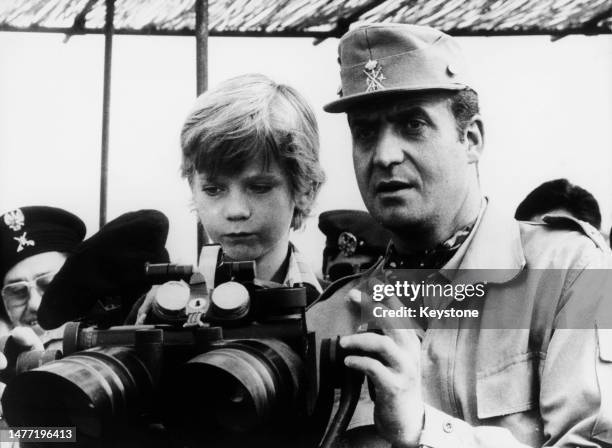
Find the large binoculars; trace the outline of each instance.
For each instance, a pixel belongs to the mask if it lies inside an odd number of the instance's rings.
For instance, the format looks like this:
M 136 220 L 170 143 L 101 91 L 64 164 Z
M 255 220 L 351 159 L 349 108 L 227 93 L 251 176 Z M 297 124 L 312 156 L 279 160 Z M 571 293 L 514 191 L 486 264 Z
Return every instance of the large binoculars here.
M 75 427 L 77 442 L 100 441 L 115 443 L 127 431 L 153 424 L 159 424 L 172 434 L 173 445 L 242 446 L 247 436 L 251 446 L 276 446 L 310 446 L 320 441 L 329 422 L 334 387 L 339 387 L 342 380 L 335 343 L 326 340 L 324 368 L 330 372 L 323 374 L 318 364 L 315 335 L 307 330 L 305 315 L 307 301 L 304 287 L 260 288 L 254 281 L 254 264 L 220 264 L 218 257 L 209 273 L 179 265 L 147 265 L 148 273 L 161 280 L 173 279 L 158 286 L 149 314 L 151 324 L 109 327 L 86 327 L 75 321 L 65 325 L 61 349 L 20 355 L 16 374 L 9 382 L 2 398 L 5 419 L 14 427 Z M 326 385 L 318 384 L 319 373 L 328 380 Z M 213 274 L 217 280 L 201 281 Z
M 159 325 L 125 326 L 106 329 L 80 328 L 78 323 L 69 323 L 65 329 L 63 357 L 18 374 L 9 382 L 2 399 L 6 419 L 14 427 L 76 427 L 78 439 L 108 439 L 128 428 L 146 421 L 162 423 L 187 439 L 204 439 L 209 442 L 230 435 L 264 431 L 269 425 L 290 424 L 310 415 L 307 397 L 316 380 L 307 376 L 317 371 L 306 368 L 313 354 L 301 321 L 297 320 L 264 325 L 226 330 L 219 327 L 203 327 L 181 329 Z

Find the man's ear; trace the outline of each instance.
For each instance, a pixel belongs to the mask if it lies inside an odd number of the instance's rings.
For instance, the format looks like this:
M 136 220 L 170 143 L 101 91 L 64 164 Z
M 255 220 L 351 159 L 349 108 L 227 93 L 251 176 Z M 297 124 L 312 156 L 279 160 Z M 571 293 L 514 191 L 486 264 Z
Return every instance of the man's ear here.
M 468 163 L 478 163 L 484 149 L 484 125 L 480 115 L 476 114 L 471 119 L 469 123 L 466 127 L 463 136 L 468 145 L 467 148 Z

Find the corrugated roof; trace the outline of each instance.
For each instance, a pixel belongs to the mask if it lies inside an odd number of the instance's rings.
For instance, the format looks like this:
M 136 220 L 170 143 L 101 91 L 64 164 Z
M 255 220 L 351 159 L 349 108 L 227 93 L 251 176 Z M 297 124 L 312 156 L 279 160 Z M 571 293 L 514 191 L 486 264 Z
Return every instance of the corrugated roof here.
M 434 26 L 456 35 L 568 34 L 573 33 L 595 34 L 612 32 L 612 0 L 364 0 L 209 0 L 210 35 L 339 36 L 355 21 L 382 21 L 414 23 Z M 79 32 L 101 32 L 104 24 L 105 0 L 1 0 L 0 5 L 0 30 Z M 194 0 L 115 0 L 115 29 L 118 34 L 193 34 L 195 22 Z

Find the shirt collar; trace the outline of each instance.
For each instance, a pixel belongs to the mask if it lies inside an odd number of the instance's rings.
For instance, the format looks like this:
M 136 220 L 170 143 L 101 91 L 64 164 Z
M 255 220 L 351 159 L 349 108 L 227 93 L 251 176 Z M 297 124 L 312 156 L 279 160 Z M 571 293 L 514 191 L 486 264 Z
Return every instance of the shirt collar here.
M 287 274 L 283 283 L 284 286 L 293 286 L 297 284 L 311 284 L 320 294 L 322 289 L 308 262 L 292 243 L 290 243 L 290 255 Z
M 487 198 L 482 198 L 481 204 L 478 215 L 474 224 L 471 229 L 470 233 L 461 246 L 456 252 L 452 258 L 444 265 L 443 270 L 451 270 L 458 269 L 462 268 L 461 264 L 469 246 L 473 239 L 477 231 L 480 226 L 483 217 L 487 208 L 488 200 Z
M 522 246 L 519 227 L 516 221 L 508 217 L 490 203 L 489 199 L 484 196 L 477 219 L 468 236 L 448 262 L 440 269 L 440 273 L 450 281 L 476 282 L 483 281 L 494 283 L 505 283 L 515 278 L 524 269 L 526 262 Z M 392 246 L 390 242 L 384 263 L 377 263 L 377 268 L 381 270 L 387 263 Z
M 431 249 L 421 251 L 403 256 L 399 255 L 395 249 L 392 242 L 388 245 L 385 258 L 385 267 L 393 269 L 424 269 L 433 270 L 445 268 L 454 269 L 460 259 L 465 251 L 466 243 L 474 233 L 473 230 L 477 225 L 481 218 L 485 207 L 485 199 L 482 199 L 479 212 L 475 220 L 454 232 L 451 236 Z
M 467 281 L 469 275 L 471 282 L 478 282 L 481 275 L 490 283 L 505 283 L 513 279 L 524 269 L 526 262 L 523 250 L 518 223 L 513 219 L 508 217 L 485 197 L 478 218 L 471 233 L 462 246 L 442 270 L 443 275 L 448 278 L 451 270 L 461 269 L 461 280 L 453 275 L 455 280 Z
M 270 287 L 281 286 L 292 287 L 303 284 L 308 284 L 315 288 L 318 293 L 322 293 L 322 289 L 308 262 L 292 243 L 289 243 L 289 259 L 287 267 L 287 272 L 284 281 L 280 284 L 275 282 L 256 279 L 255 283 L 261 286 Z

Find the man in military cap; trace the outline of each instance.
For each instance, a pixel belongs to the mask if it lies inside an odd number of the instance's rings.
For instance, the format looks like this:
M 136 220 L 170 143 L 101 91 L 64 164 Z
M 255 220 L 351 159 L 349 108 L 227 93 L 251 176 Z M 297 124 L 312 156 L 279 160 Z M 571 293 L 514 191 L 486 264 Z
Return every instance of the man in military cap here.
M 335 281 L 340 278 L 360 272 L 368 268 L 384 254 L 391 237 L 390 233 L 374 220 L 369 213 L 361 210 L 331 210 L 319 214 L 319 228 L 327 238 L 323 254 L 323 261 L 322 272 L 325 280 Z
M 342 82 L 340 98 L 324 107 L 327 112 L 346 113 L 353 140 L 353 160 L 360 192 L 371 215 L 392 233 L 392 243 L 383 260 L 360 277 L 337 282 L 309 312 L 309 326 L 320 338 L 342 334 L 341 346 L 353 353 L 345 358 L 345 365 L 366 373 L 373 387 L 374 407 L 373 418 L 379 433 L 395 447 L 430 447 L 609 446 L 612 442 L 612 349 L 609 326 L 582 325 L 580 330 L 567 324 L 577 314 L 601 317 L 599 297 L 579 295 L 579 289 L 586 287 L 588 268 L 610 268 L 610 257 L 578 222 L 568 219 L 555 225 L 518 222 L 496 210 L 495 203 L 482 196 L 478 175 L 478 163 L 484 148 L 484 128 L 475 91 L 456 40 L 430 27 L 395 24 L 372 24 L 351 30 L 338 43 Z M 458 282 L 449 272 L 470 269 L 475 284 L 484 284 L 485 269 L 493 276 L 482 299 L 461 301 L 461 307 L 479 309 L 478 318 L 471 325 L 459 319 L 426 316 L 403 326 L 401 319 L 389 324 L 404 330 L 386 330 L 384 335 L 357 332 L 364 322 L 363 309 L 352 298 L 356 289 L 361 291 L 362 302 L 368 302 L 374 278 L 393 268 L 428 269 L 437 272 L 437 282 Z M 457 300 L 421 296 L 422 306 L 443 311 L 458 304 Z M 507 321 L 512 314 L 525 317 L 525 324 Z
M 0 219 L 0 279 L 2 279 L 2 305 L 11 327 L 30 327 L 38 334 L 43 333 L 38 323 L 37 312 L 43 295 L 47 287 L 64 263 L 68 255 L 83 239 L 87 230 L 82 220 L 70 212 L 59 208 L 44 206 L 27 206 L 7 212 Z

